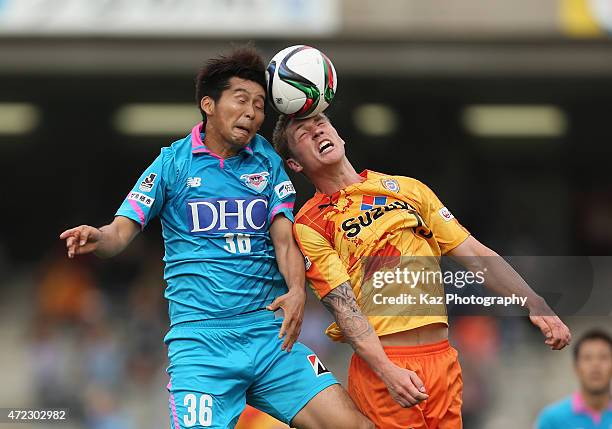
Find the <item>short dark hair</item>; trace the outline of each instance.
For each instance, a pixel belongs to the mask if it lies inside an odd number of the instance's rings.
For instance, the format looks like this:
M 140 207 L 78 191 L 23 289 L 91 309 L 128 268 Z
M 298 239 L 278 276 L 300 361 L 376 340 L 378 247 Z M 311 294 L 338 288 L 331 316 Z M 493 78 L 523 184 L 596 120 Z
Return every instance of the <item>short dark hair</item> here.
M 236 77 L 256 82 L 262 86 L 265 90 L 266 86 L 265 73 L 265 65 L 261 56 L 257 51 L 252 43 L 235 48 L 228 54 L 224 55 L 208 60 L 204 67 L 200 69 L 196 77 L 196 91 L 195 96 L 197 105 L 202 115 L 204 123 L 206 123 L 206 116 L 201 107 L 201 100 L 206 96 L 211 97 L 214 101 L 218 101 L 223 91 L 229 88 L 229 81 L 232 77 Z
M 594 329 L 589 331 L 582 335 L 575 345 L 573 351 L 574 361 L 577 361 L 580 351 L 580 349 L 585 342 L 595 340 L 599 340 L 603 341 L 608 344 L 612 353 L 612 337 L 606 332 L 602 330 L 598 329 Z

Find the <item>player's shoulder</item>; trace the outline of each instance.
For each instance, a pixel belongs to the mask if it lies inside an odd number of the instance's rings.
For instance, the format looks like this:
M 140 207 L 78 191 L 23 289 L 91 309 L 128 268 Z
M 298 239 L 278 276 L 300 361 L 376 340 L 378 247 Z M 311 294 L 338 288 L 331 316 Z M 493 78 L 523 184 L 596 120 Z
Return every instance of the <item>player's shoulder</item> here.
M 572 397 L 566 397 L 545 407 L 540 413 L 538 419 L 539 427 L 547 428 L 546 424 L 556 423 L 570 418 L 573 416 L 572 405 Z
M 325 194 L 316 193 L 315 195 L 305 202 L 298 212 L 294 217 L 295 224 L 301 224 L 310 225 L 318 222 L 322 215 L 324 210 L 321 208 L 322 202 L 325 198 Z
M 162 148 L 162 154 L 164 151 L 166 156 L 170 156 L 176 159 L 186 158 L 190 157 L 193 149 L 192 143 L 192 139 L 191 134 L 183 138 L 177 140 L 173 142 L 168 146 Z
M 380 181 L 384 188 L 398 192 L 421 192 L 429 189 L 427 185 L 418 179 L 412 177 L 406 176 L 389 174 L 372 170 L 368 170 L 368 180 Z
M 249 144 L 250 149 L 254 154 L 258 154 L 267 158 L 275 163 L 282 163 L 282 159 L 268 140 L 264 137 L 257 133 Z

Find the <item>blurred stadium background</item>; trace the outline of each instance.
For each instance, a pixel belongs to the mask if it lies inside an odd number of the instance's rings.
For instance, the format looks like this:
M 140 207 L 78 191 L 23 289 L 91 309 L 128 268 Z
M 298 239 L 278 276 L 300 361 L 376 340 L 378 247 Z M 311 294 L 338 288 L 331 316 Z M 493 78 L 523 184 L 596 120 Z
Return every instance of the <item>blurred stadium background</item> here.
M 58 235 L 64 228 L 83 223 L 99 225 L 109 222 L 128 189 L 163 146 L 188 133 L 199 116 L 193 99 L 195 70 L 208 58 L 228 49 L 230 44 L 253 40 L 266 59 L 285 46 L 304 43 L 319 47 L 334 61 L 339 77 L 339 91 L 330 114 L 348 144 L 349 155 L 358 167 L 417 177 L 430 185 L 477 238 L 505 255 L 611 255 L 612 242 L 612 41 L 612 3 L 608 0 L 462 0 L 458 3 L 439 0 L 0 0 L 0 173 L 2 204 L 0 228 L 0 366 L 1 370 L 0 407 L 58 406 L 71 408 L 70 428 L 117 429 L 168 427 L 164 335 L 167 328 L 162 276 L 160 228 L 157 220 L 122 255 L 108 262 L 88 257 L 68 262 Z M 569 351 L 551 353 L 525 318 L 484 316 L 454 318 L 450 331 L 464 370 L 465 428 L 528 429 L 541 407 L 576 388 Z M 310 298 L 301 339 L 315 350 L 343 381 L 351 348 L 330 343 L 322 333 L 329 319 L 323 307 Z M 610 314 L 564 318 L 576 336 L 590 326 L 612 326 Z M 248 411 L 241 428 L 271 429 L 283 426 Z M 301 204 L 313 189 L 300 177 L 294 177 Z M 270 111 L 262 134 L 269 137 L 276 116 Z M 612 266 L 603 263 L 604 285 L 612 284 Z

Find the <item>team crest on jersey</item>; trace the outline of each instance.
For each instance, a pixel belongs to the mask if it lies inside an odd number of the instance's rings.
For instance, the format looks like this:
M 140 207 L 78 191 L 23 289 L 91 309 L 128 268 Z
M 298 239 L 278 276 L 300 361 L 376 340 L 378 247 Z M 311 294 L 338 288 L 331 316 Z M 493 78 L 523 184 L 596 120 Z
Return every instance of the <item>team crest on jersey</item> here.
M 392 179 L 386 178 L 388 179 L 381 179 L 381 182 L 384 188 L 392 192 L 398 192 L 400 189 L 399 184 L 396 179 Z
M 442 207 L 439 211 L 440 216 L 447 222 L 453 219 L 454 217 L 450 211 L 445 207 Z
M 309 362 L 313 369 L 316 376 L 319 377 L 330 372 L 323 364 L 320 360 L 315 354 L 312 354 L 307 356 Z
M 147 192 L 151 191 L 154 185 L 157 174 L 153 173 L 151 173 L 140 183 L 139 188 L 140 191 Z
M 261 173 L 245 174 L 241 175 L 241 180 L 250 188 L 258 192 L 263 191 L 267 185 L 269 173 L 267 172 L 259 172 Z

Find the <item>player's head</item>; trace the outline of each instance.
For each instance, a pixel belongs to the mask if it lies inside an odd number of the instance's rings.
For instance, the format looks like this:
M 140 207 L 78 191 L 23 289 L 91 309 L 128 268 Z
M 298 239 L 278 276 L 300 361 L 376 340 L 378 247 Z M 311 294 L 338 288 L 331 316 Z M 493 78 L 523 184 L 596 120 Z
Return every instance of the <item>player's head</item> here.
M 261 57 L 251 45 L 235 49 L 228 54 L 209 60 L 199 72 L 196 78 L 196 99 L 204 121 L 206 133 L 210 132 L 232 144 L 243 146 L 247 144 L 254 136 L 264 120 L 265 96 L 265 65 Z
M 297 172 L 302 172 L 310 179 L 323 169 L 327 169 L 335 164 L 341 163 L 345 158 L 344 140 L 340 137 L 328 118 L 325 114 L 321 113 L 311 118 L 303 119 L 297 119 L 281 114 L 276 124 L 273 135 L 273 142 L 276 150 L 287 162 L 288 167 Z
M 612 339 L 608 333 L 600 330 L 593 330 L 584 334 L 576 343 L 574 349 L 574 360 L 576 373 L 583 389 L 592 394 L 601 394 L 609 392 L 612 379 Z

